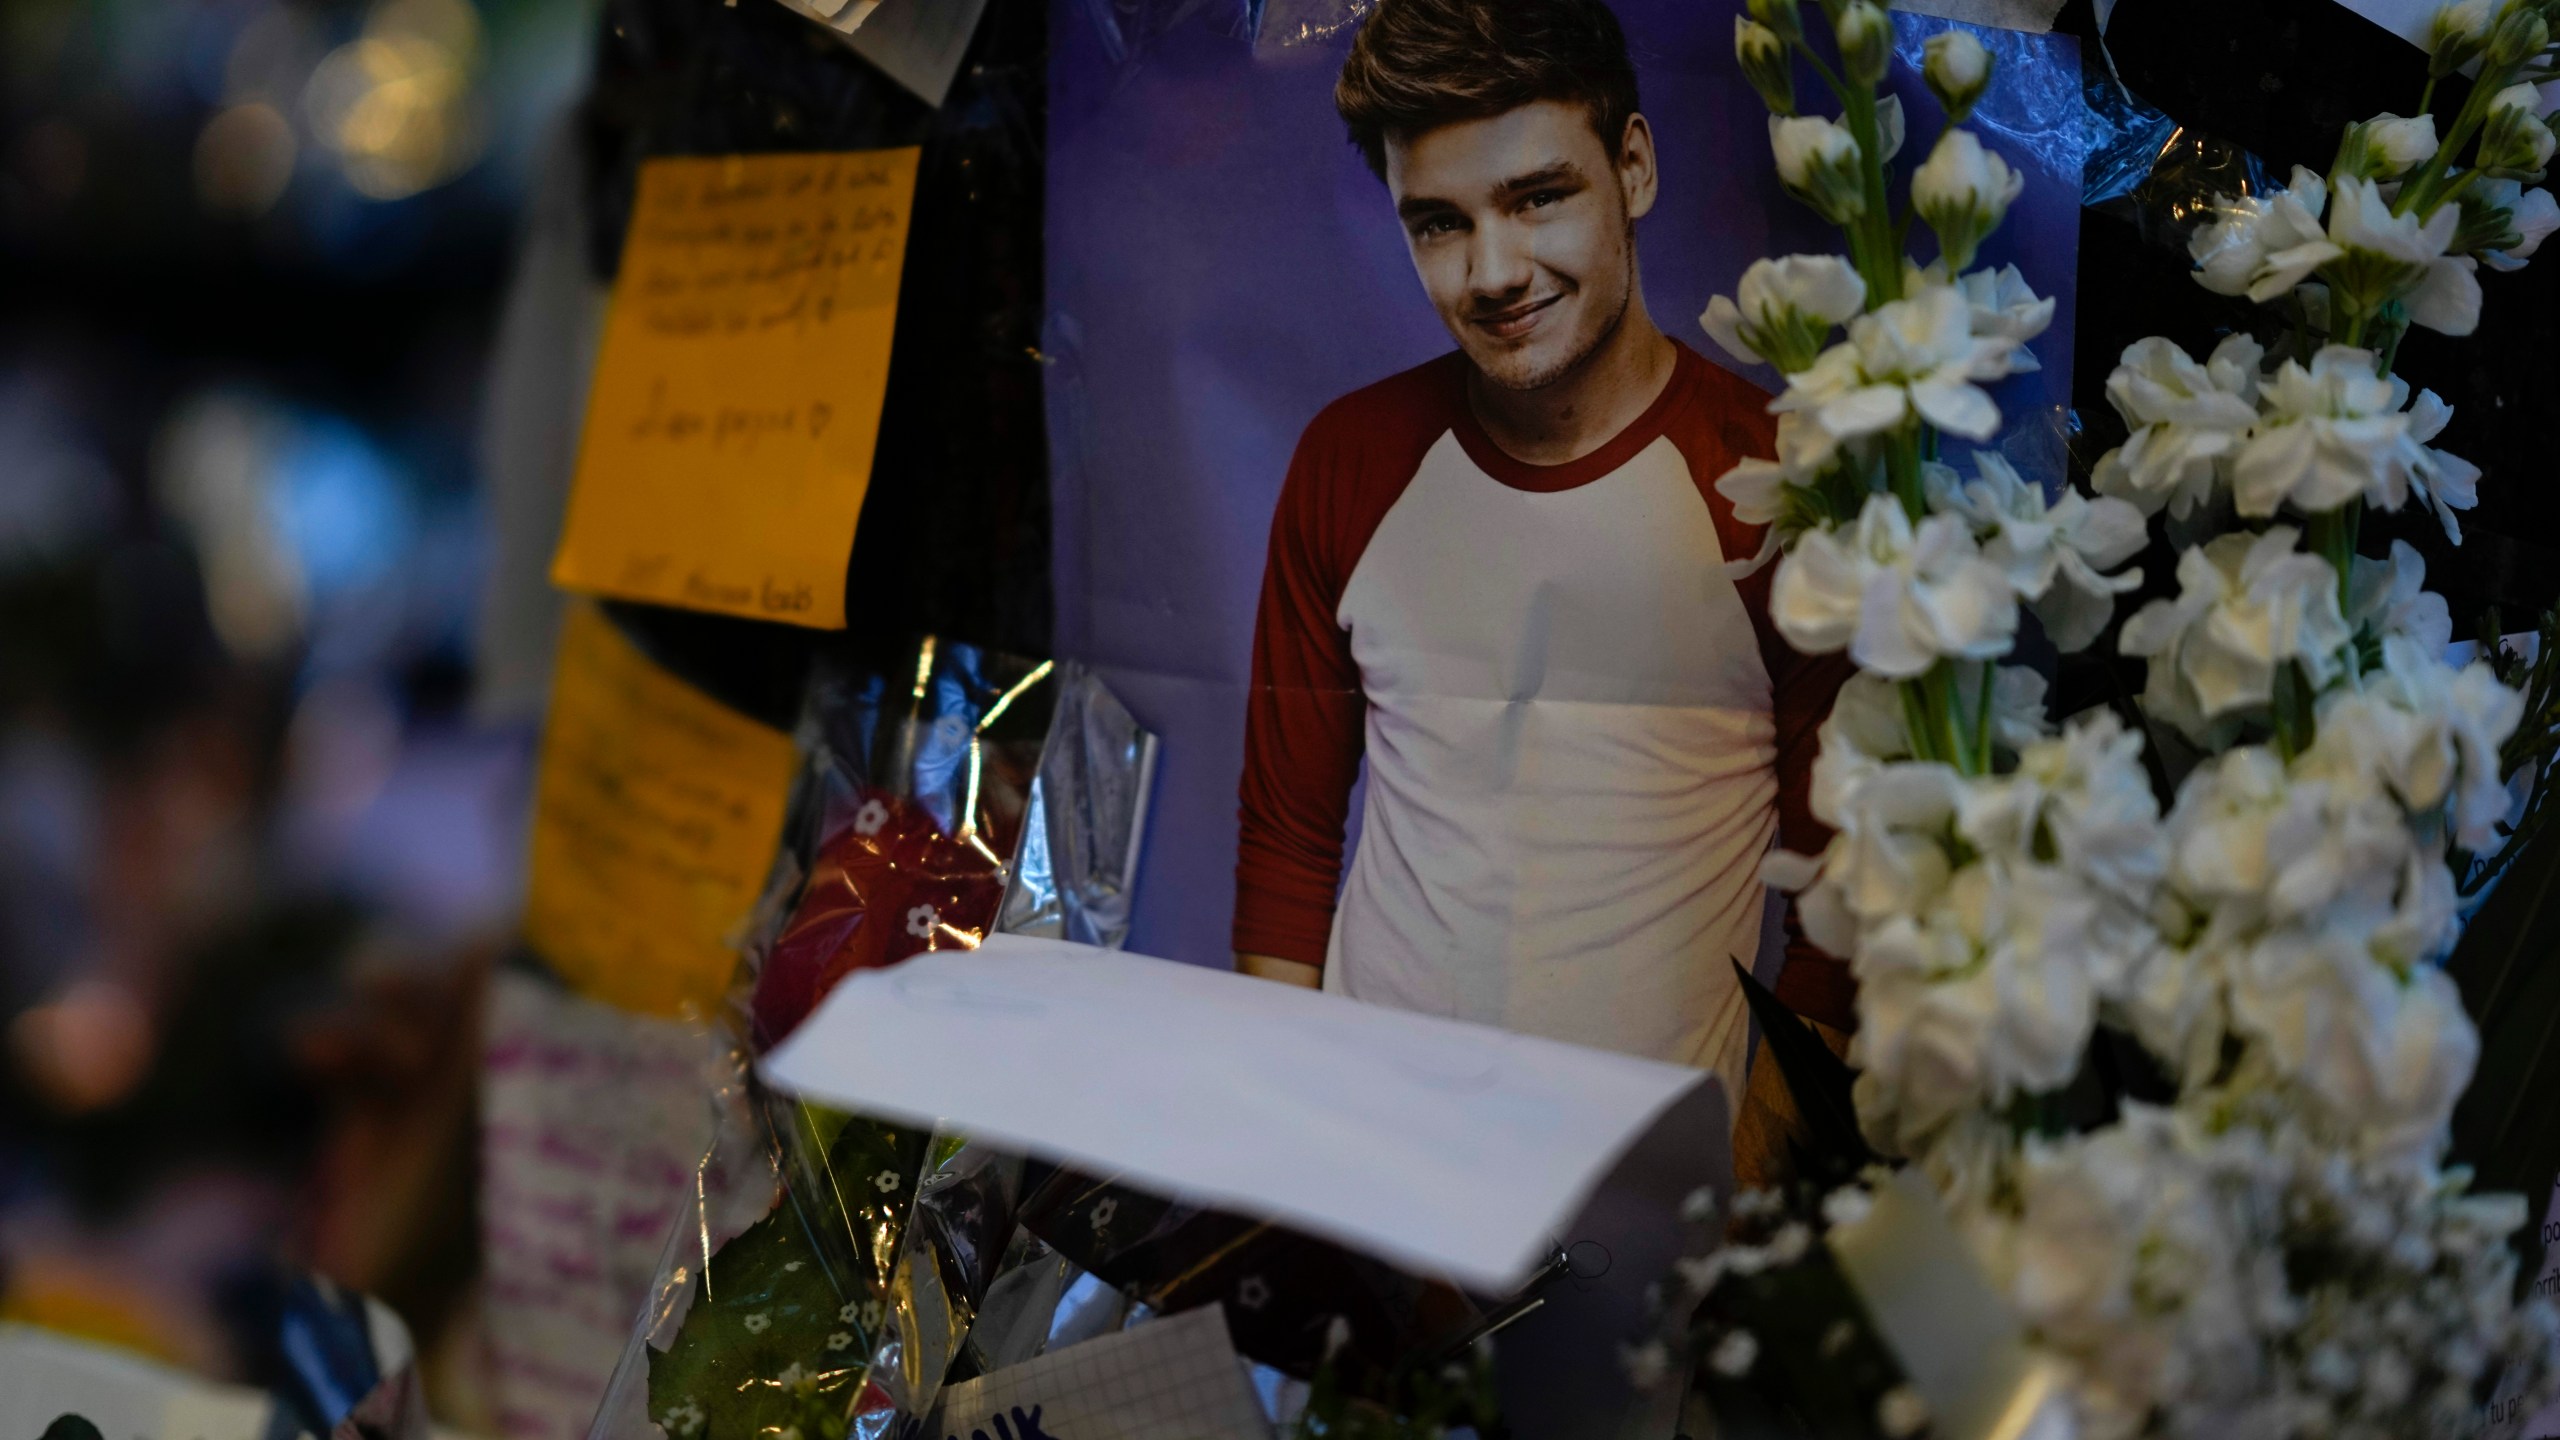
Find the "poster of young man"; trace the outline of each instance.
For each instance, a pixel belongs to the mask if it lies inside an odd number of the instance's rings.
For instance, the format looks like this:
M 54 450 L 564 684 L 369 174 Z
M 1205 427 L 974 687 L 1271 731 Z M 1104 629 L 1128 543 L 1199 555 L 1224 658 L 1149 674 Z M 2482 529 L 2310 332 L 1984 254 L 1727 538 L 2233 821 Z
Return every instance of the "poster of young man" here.
M 1048 339 L 1061 652 L 1097 663 L 1166 747 L 1132 948 L 1331 988 L 1360 998 L 1706 1067 L 1738 1082 L 1749 1030 L 1727 960 L 1781 968 L 1758 861 L 1771 845 L 1816 846 L 1802 794 L 1839 665 L 1795 656 L 1768 626 L 1759 530 L 1739 522 L 1713 482 L 1738 459 L 1770 453 L 1769 373 L 1716 350 L 1693 317 L 1758 254 L 1839 246 L 1770 179 L 1768 115 L 1731 58 L 1735 0 L 1380 0 L 1335 14 L 1063 3 L 1054 11 Z M 2079 160 L 2074 47 L 2054 37 L 1996 34 L 2002 84 L 1976 122 L 2030 182 L 1996 254 L 2063 309 L 2034 347 L 2045 368 L 2002 389 L 2010 416 L 2056 411 L 2068 393 L 2068 300 Z M 1845 1010 L 1844 978 L 1809 960 L 1781 979 L 1781 994 L 1810 1013 Z M 2027 471 L 2058 481 L 2058 428 L 2011 421 Z M 1909 52 L 1944 22 L 1899 18 Z M 1906 113 L 1936 123 L 1915 83 Z

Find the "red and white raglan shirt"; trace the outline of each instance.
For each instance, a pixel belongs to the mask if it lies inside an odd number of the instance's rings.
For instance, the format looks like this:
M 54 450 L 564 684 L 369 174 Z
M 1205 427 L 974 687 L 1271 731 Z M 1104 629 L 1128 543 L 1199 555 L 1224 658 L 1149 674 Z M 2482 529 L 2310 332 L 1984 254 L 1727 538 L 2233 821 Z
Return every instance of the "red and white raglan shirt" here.
M 1774 428 L 1760 391 L 1679 346 L 1673 378 L 1644 415 L 1593 454 L 1559 466 L 1524 464 L 1493 445 L 1466 403 L 1464 356 L 1454 353 L 1340 399 L 1311 422 L 1295 453 L 1275 515 L 1256 633 L 1242 800 L 1234 948 L 1323 967 L 1325 987 L 1357 998 L 1712 1069 L 1739 1095 L 1748 1018 L 1728 959 L 1752 965 L 1769 905 L 1757 869 L 1774 842 L 1810 854 L 1828 837 L 1806 804 L 1818 730 L 1849 667 L 1842 657 L 1802 658 L 1774 632 L 1766 610 L 1771 569 L 1728 565 L 1758 553 L 1763 533 L 1739 522 L 1712 482 L 1742 457 L 1774 454 Z M 1850 983 L 1838 962 L 1793 944 L 1778 993 L 1799 1011 L 1845 1026 Z M 1345 821 L 1364 755 L 1369 774 L 1359 842 L 1344 876 Z

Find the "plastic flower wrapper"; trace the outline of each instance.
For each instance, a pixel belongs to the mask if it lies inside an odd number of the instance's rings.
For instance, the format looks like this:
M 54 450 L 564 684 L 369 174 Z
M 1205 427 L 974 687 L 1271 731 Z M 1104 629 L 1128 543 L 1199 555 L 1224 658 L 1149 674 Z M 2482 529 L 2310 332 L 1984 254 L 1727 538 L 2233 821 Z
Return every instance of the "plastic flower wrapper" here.
M 796 795 L 790 845 L 768 891 L 789 909 L 777 934 L 756 949 L 752 1001 L 754 1033 L 761 1048 L 779 1043 L 846 973 L 888 965 L 929 950 L 972 946 L 994 927 L 1003 897 L 1007 861 L 1022 838 L 1028 795 L 1056 695 L 1054 667 L 927 637 L 910 651 L 864 665 L 835 665 L 814 679 L 803 734 L 812 737 L 807 777 Z
M 798 1432 L 806 1440 L 896 1435 L 931 1409 L 945 1378 L 974 1364 L 969 1336 L 1014 1236 L 1023 1160 L 968 1138 L 843 1114 L 761 1093 L 739 1057 L 713 1152 L 697 1177 L 695 1209 L 679 1223 L 643 1332 L 634 1339 L 598 1427 L 598 1440 L 644 1440 L 643 1419 L 674 1438 Z M 1097 931 L 1119 923 L 1141 825 L 1152 742 L 1089 674 L 929 641 L 869 665 L 834 661 L 813 680 L 802 733 L 811 760 L 795 793 L 785 843 L 751 934 L 739 1015 L 759 1041 L 778 1040 L 851 970 L 893 964 L 929 949 L 974 945 L 996 925 L 1014 854 L 1038 825 L 1050 898 L 1028 913 Z

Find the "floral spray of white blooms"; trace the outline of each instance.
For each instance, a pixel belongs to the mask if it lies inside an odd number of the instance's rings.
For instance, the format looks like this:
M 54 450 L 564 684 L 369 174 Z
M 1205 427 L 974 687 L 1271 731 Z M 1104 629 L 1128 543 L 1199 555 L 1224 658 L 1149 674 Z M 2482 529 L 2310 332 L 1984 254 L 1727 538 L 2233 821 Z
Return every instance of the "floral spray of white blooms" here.
M 2479 271 L 2518 268 L 2560 221 L 2542 174 L 2556 147 L 2529 82 L 2550 77 L 2552 0 L 2463 0 L 2435 18 L 2431 78 L 2413 110 L 2349 126 L 2330 171 L 2222 202 L 2190 245 L 2199 284 L 2269 306 L 2266 324 L 2201 356 L 2156 336 L 2130 345 L 2105 389 L 2131 436 L 2094 468 L 2094 493 L 2051 496 L 1985 447 L 2003 424 L 1990 385 L 2025 370 L 2054 309 L 2012 268 L 1975 267 L 2025 180 L 1968 122 L 1991 81 L 1992 56 L 1962 28 L 1932 37 L 1921 73 L 1947 119 L 1894 202 L 1902 109 L 1878 90 L 1892 52 L 1889 17 L 1867 0 L 1819 0 L 1828 47 L 1799 0 L 1751 0 L 1736 49 L 1764 101 L 1782 185 L 1840 231 L 1843 253 L 1762 259 L 1701 320 L 1722 349 L 1782 373 L 1776 458 L 1743 462 L 1717 483 L 1744 518 L 1771 525 L 1773 622 L 1800 652 L 1847 652 L 1859 668 L 1824 729 L 1812 803 L 1836 836 L 1821 855 L 1772 854 L 1764 872 L 1859 981 L 1854 1118 L 1871 1152 L 1924 1174 L 2038 1352 L 2069 1376 L 2056 1432 L 2094 1437 L 2444 1435 L 2467 1432 L 2494 1381 L 2543 1395 L 2560 1326 L 2547 1302 L 2511 1299 L 2520 1199 L 2466 1195 L 2468 1173 L 2443 1167 L 2450 1122 L 2480 1045 L 2442 961 L 2462 925 L 2452 860 L 2498 846 L 2523 699 L 2484 664 L 2450 660 L 2451 619 L 2412 549 L 2360 556 L 2361 516 L 2422 504 L 2457 542 L 2481 472 L 2432 444 L 2451 411 L 2392 372 L 2407 327 L 2468 335 L 2483 305 Z M 2040 676 L 2008 664 L 2025 611 L 2064 652 L 2106 638 L 2148 667 L 2139 709 L 2047 720 Z M 2110 1046 L 2141 1055 L 2156 1083 L 2091 1124 L 2057 1124 L 2055 1100 Z M 2173 593 L 2110 625 L 2156 528 L 2174 546 Z M 1788 1262 L 1747 1246 L 1689 1276 L 1694 1294 Z M 1727 1379 L 1769 1354 L 1723 1331 L 1711 1347 Z M 2476 64 L 2467 100 L 2440 119 L 2436 82 Z M 1936 240 L 1926 265 L 1902 250 L 1918 228 Z M 2146 757 L 2146 735 L 2176 734 L 2176 754 Z

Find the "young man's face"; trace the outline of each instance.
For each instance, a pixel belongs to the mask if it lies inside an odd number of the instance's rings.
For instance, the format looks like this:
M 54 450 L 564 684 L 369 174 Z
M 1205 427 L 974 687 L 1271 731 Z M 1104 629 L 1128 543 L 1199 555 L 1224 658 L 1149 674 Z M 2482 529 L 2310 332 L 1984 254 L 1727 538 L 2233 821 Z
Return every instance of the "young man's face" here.
M 1488 381 L 1509 389 L 1535 389 L 1559 379 L 1596 350 L 1615 330 L 1637 285 L 1632 223 L 1653 204 L 1657 179 L 1649 130 L 1641 116 L 1631 118 L 1616 162 L 1580 104 L 1542 100 L 1489 118 L 1445 124 L 1410 136 L 1391 136 L 1386 147 L 1386 179 L 1426 293 L 1461 347 Z

